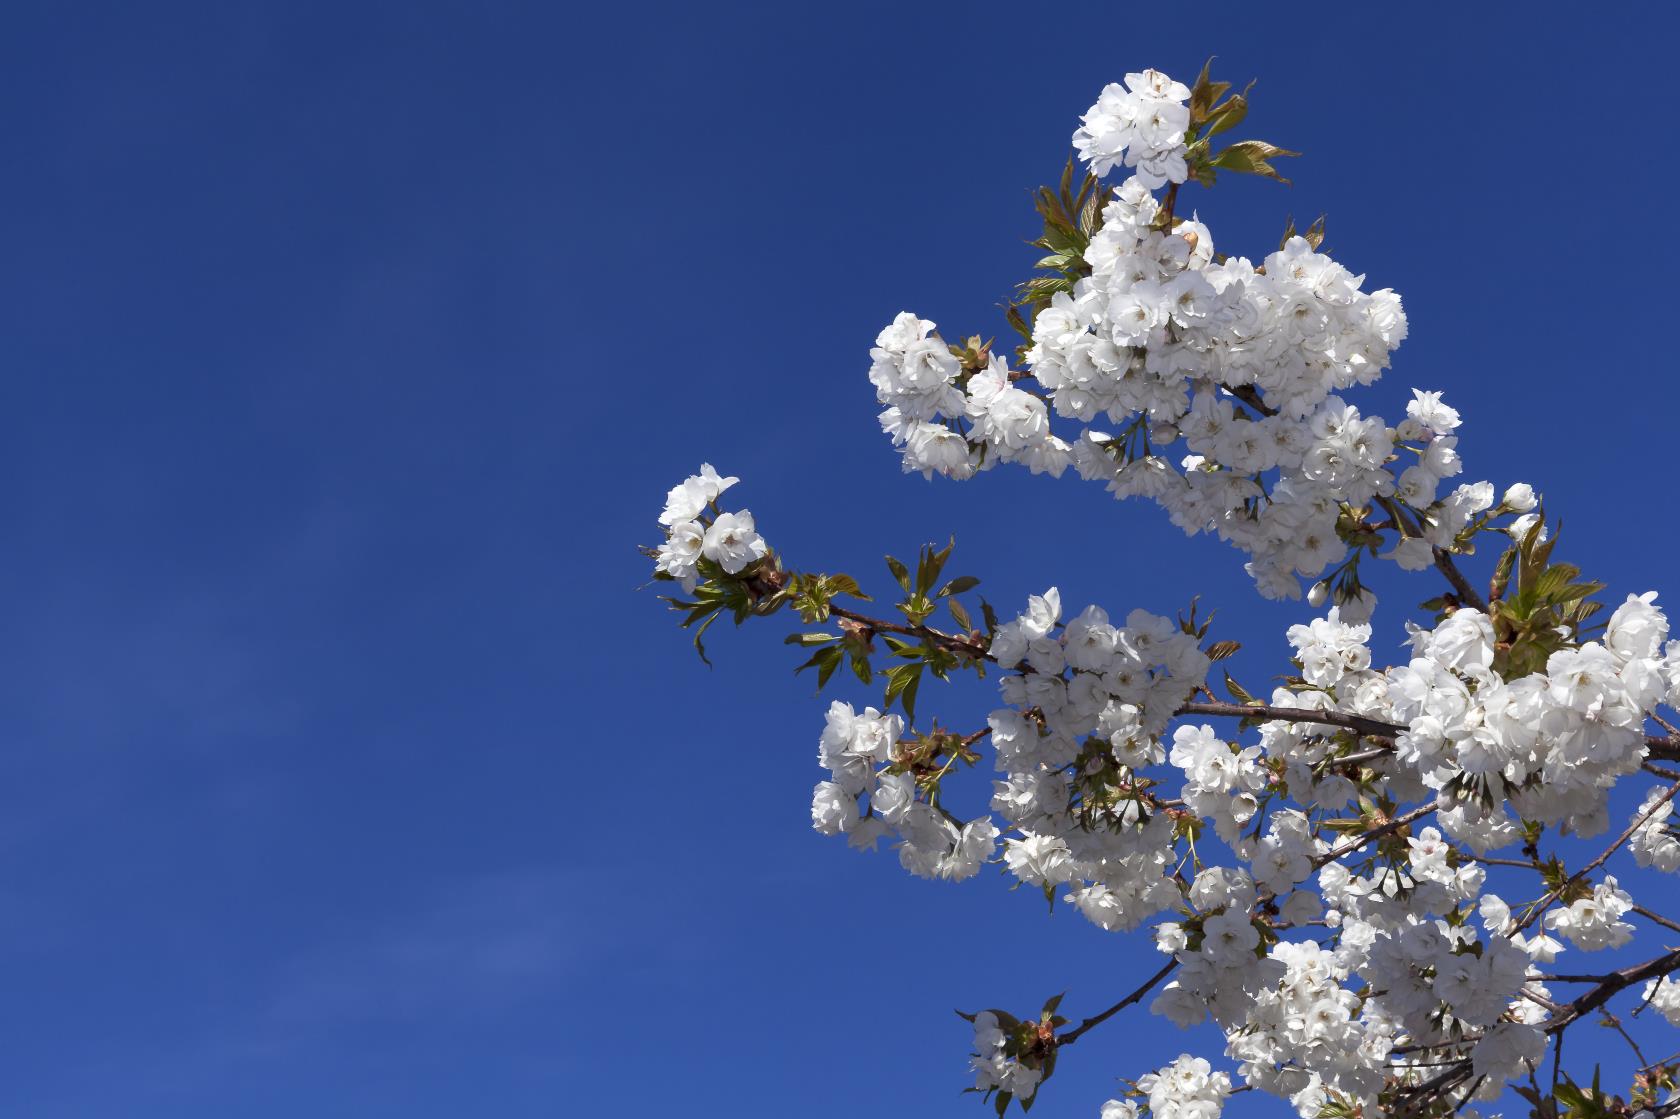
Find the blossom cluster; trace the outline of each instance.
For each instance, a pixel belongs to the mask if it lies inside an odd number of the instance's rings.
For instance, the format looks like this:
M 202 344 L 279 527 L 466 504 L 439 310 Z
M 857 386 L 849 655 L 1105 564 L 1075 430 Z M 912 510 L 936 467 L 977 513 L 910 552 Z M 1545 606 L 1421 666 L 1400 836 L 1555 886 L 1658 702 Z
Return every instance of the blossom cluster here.
M 1032 598 L 1023 614 L 998 627 L 990 654 L 1002 667 L 1023 669 L 1000 678 L 1006 706 L 991 713 L 987 725 L 999 773 L 990 807 L 1017 833 L 1003 844 L 1003 864 L 1021 883 L 1064 894 L 1087 918 L 1106 929 L 1129 929 L 1179 899 L 1167 875 L 1173 824 L 1169 815 L 1153 812 L 1134 771 L 1164 760 L 1157 738 L 1181 703 L 1204 681 L 1209 659 L 1172 621 L 1135 610 L 1121 627 L 1112 625 L 1100 608 L 1090 607 L 1062 625 L 1059 593 L 1055 588 Z M 910 872 L 928 878 L 961 879 L 974 875 L 993 854 L 1001 831 L 990 815 L 962 822 L 931 802 L 901 765 L 895 746 L 905 729 L 902 718 L 836 701 L 830 706 L 819 746 L 819 761 L 831 774 L 813 790 L 812 823 L 825 834 L 846 834 L 854 846 L 869 848 L 893 832 L 901 862 Z M 1106 755 L 1092 757 L 1080 739 L 1101 733 Z M 1067 772 L 1084 755 L 1078 774 Z
M 709 463 L 670 491 L 659 520 L 668 537 L 657 551 L 655 570 L 680 582 L 685 591 L 692 591 L 697 583 L 702 559 L 711 561 L 730 574 L 738 573 L 767 554 L 768 546 L 756 530 L 751 511 L 707 513 L 716 509 L 717 498 L 740 480 L 735 477 L 721 477 Z
M 1358 277 L 1298 235 L 1259 262 L 1216 254 L 1210 230 L 1198 220 L 1171 219 L 1151 191 L 1167 180 L 1144 169 L 1172 165 L 1181 182 L 1185 87 L 1152 71 L 1127 77 L 1132 93 L 1111 85 L 1088 115 L 1075 143 L 1100 175 L 1121 157 L 1140 168 L 1115 191 L 1082 257 L 1089 272 L 1036 316 L 1026 370 L 1012 371 L 996 352 L 985 369 L 968 372 L 928 321 L 904 311 L 877 337 L 870 377 L 885 408 L 880 423 L 903 453 L 905 470 L 962 479 L 1006 461 L 1058 476 L 1070 465 L 1117 496 L 1153 498 L 1187 533 L 1213 531 L 1251 555 L 1249 570 L 1268 597 L 1298 597 L 1298 576 L 1316 578 L 1347 553 L 1335 525 L 1340 506 L 1390 496 L 1418 511 L 1418 531 L 1401 537 L 1393 557 L 1408 566 L 1432 547 L 1450 548 L 1468 520 L 1488 507 L 1473 490 L 1438 491 L 1462 469 L 1456 450 L 1459 416 L 1433 392 L 1418 392 L 1399 426 L 1366 415 L 1339 394 L 1378 379 L 1408 329 L 1399 297 L 1387 289 L 1366 293 Z M 1066 438 L 1052 431 L 1052 416 L 1085 424 Z M 1119 435 L 1089 425 L 1100 418 L 1125 426 Z M 1044 391 L 1038 394 L 1018 386 L 1028 376 Z M 1174 462 L 1167 452 L 1177 442 L 1185 451 Z M 1399 453 L 1415 461 L 1391 466 Z
M 1157 927 L 1156 942 L 1179 966 L 1150 1008 L 1186 1028 L 1213 1017 L 1246 1084 L 1288 1098 L 1309 1118 L 1331 1100 L 1371 1102 L 1391 1079 L 1421 1076 L 1395 1049 L 1459 1043 L 1492 1093 L 1540 1059 L 1551 994 L 1535 970 L 1570 947 L 1587 952 L 1618 948 L 1631 939 L 1630 898 L 1612 874 L 1546 913 L 1543 930 L 1523 932 L 1473 856 L 1517 843 L 1519 819 L 1565 821 L 1579 835 L 1605 830 L 1610 787 L 1643 757 L 1642 712 L 1680 699 L 1680 649 L 1652 595 L 1632 596 L 1612 615 L 1602 639 L 1556 653 L 1543 671 L 1506 681 L 1490 670 L 1495 650 L 1487 616 L 1466 608 L 1411 636 L 1412 660 L 1381 672 L 1371 667 L 1370 624 L 1345 622 L 1337 611 L 1288 631 L 1302 677 L 1271 697 L 1275 705 L 1357 715 L 1405 726 L 1392 751 L 1364 763 L 1387 796 L 1437 805 L 1436 821 L 1407 837 L 1399 867 L 1355 873 L 1321 825 L 1356 801 L 1359 790 L 1333 764 L 1345 742 L 1302 723 L 1267 722 L 1256 745 L 1239 746 L 1196 724 L 1168 726 L 1206 675 L 1209 661 L 1191 636 L 1169 621 L 1136 611 L 1117 627 L 1095 606 L 1065 621 L 1054 588 L 996 629 L 991 646 L 1007 704 L 987 720 L 998 770 L 992 807 L 1001 819 L 960 822 L 920 799 L 913 778 L 889 772 L 894 743 L 906 732 L 901 717 L 833 704 L 819 754 L 834 778 L 818 786 L 812 813 L 818 829 L 866 846 L 896 827 L 903 865 L 924 877 L 967 878 L 992 856 L 1001 835 L 1003 869 L 1024 884 L 1058 892 L 1100 927 L 1125 930 L 1170 907 L 1182 915 Z M 1187 885 L 1171 874 L 1183 833 L 1161 799 L 1164 766 L 1179 773 L 1178 805 L 1213 828 L 1240 866 L 1204 866 Z M 1669 806 L 1654 793 L 1641 808 L 1634 855 L 1644 864 L 1673 859 L 1675 842 L 1660 826 Z M 1028 1095 L 1035 1070 L 979 1048 L 983 1085 Z M 1306 810 L 1277 807 L 1254 829 L 1261 797 L 1285 788 Z M 1280 930 L 1317 926 L 1334 931 L 1333 943 L 1283 939 Z M 1446 792 L 1469 780 L 1479 795 L 1454 801 Z
M 886 833 L 897 832 L 899 857 L 906 870 L 921 877 L 960 880 L 976 875 L 995 852 L 998 830 L 989 815 L 962 824 L 919 795 L 913 775 L 890 771 L 905 724 L 898 715 L 883 715 L 872 707 L 859 714 L 848 704 L 836 701 L 829 708 L 819 748 L 819 763 L 831 771 L 831 779 L 819 783 L 813 792 L 812 817 L 816 830 L 830 835 L 847 834 L 853 846 L 870 850 Z
M 971 1068 L 975 1075 L 975 1087 L 982 1091 L 999 1090 L 1024 1101 L 1031 1101 L 1043 1074 L 1039 1067 L 1008 1052 L 1008 1037 L 997 1014 L 992 1011 L 982 1011 L 974 1017 L 974 1053 L 971 1058 Z
M 1651 788 L 1612 848 L 1573 874 L 1539 854 L 1539 836 L 1589 838 L 1609 830 L 1617 786 L 1651 767 L 1647 723 L 1680 703 L 1680 650 L 1654 592 L 1626 597 L 1598 633 L 1572 605 L 1597 589 L 1552 566 L 1538 497 L 1529 485 L 1458 484 L 1460 415 L 1438 392 L 1415 390 L 1399 423 L 1364 414 L 1349 398 L 1380 377 L 1408 329 L 1398 295 L 1375 290 L 1300 235 L 1256 262 L 1216 253 L 1207 225 L 1175 216 L 1153 191 L 1186 181 L 1190 90 L 1151 70 L 1105 89 L 1074 138 L 1096 175 L 1131 167 L 1083 251 L 1084 275 L 1037 313 L 1023 370 L 982 346 L 950 347 L 930 322 L 905 311 L 877 336 L 869 376 L 906 470 L 964 480 L 1004 462 L 1103 482 L 1114 495 L 1152 498 L 1188 533 L 1212 532 L 1240 548 L 1262 595 L 1307 600 L 1323 614 L 1287 629 L 1293 669 L 1265 698 L 1213 703 L 1203 629 L 1138 610 L 1114 619 L 1097 605 L 1067 614 L 1054 586 L 1012 616 L 951 636 L 914 624 L 886 628 L 995 666 L 1001 704 L 936 767 L 905 714 L 833 701 L 820 736 L 812 827 L 865 850 L 887 843 L 910 874 L 955 882 L 991 866 L 1113 932 L 1158 919 L 1152 939 L 1171 967 L 1148 1009 L 1187 1029 L 1211 1020 L 1223 1034 L 1230 1073 L 1186 1053 L 1102 1108 L 1103 1119 L 1215 1119 L 1232 1091 L 1259 1089 L 1289 1101 L 1301 1116 L 1372 1114 L 1392 1093 L 1442 1084 L 1440 1068 L 1460 1068 L 1444 1107 L 1492 1100 L 1538 1065 L 1572 1005 L 1549 985 L 1582 979 L 1542 969 L 1566 953 L 1614 953 L 1635 939 L 1631 872 L 1607 863 L 1624 842 L 1636 867 L 1680 872 L 1679 784 Z M 700 577 L 739 577 L 769 553 L 748 512 L 722 513 L 716 499 L 735 482 L 706 467 L 670 492 L 656 569 L 692 590 Z M 1407 622 L 1403 661 L 1380 667 L 1372 652 L 1374 594 L 1351 576 L 1363 549 L 1409 571 L 1440 567 L 1453 586 L 1430 627 Z M 973 1017 L 975 1087 L 1027 1102 L 1053 1067 L 1023 1050 L 1013 1022 L 989 1010 Z M 1504 534 L 1510 549 L 1483 602 L 1450 562 L 1483 531 Z M 986 809 L 959 811 L 940 780 L 987 752 L 995 772 Z M 1489 879 L 1501 863 L 1541 873 L 1546 892 L 1514 910 Z M 1661 974 L 1643 986 L 1651 1007 L 1680 1026 L 1680 984 Z M 1199 719 L 1235 713 L 1260 724 L 1248 742 Z M 848 637 L 817 638 L 869 642 L 872 623 L 854 620 Z
M 1151 189 L 1186 180 L 1185 141 L 1190 118 L 1186 104 L 1191 91 L 1184 85 L 1153 69 L 1126 75 L 1124 84 L 1107 84 L 1073 136 L 1074 147 L 1100 177 L 1119 164 L 1136 170 L 1137 178 Z
M 1629 597 L 1610 617 L 1602 639 L 1557 650 L 1542 670 L 1507 680 L 1495 672 L 1495 629 L 1487 614 L 1472 608 L 1459 608 L 1432 630 L 1411 627 L 1410 662 L 1379 673 L 1370 668 L 1369 625 L 1349 625 L 1332 608 L 1328 617 L 1289 632 L 1308 689 L 1281 689 L 1273 698 L 1285 704 L 1325 705 L 1403 726 L 1393 757 L 1381 763 L 1391 787 L 1401 796 L 1474 787 L 1486 797 L 1475 806 L 1460 804 L 1441 813 L 1442 824 L 1454 838 L 1482 852 L 1516 838 L 1515 818 L 1569 825 L 1578 835 L 1594 835 L 1605 827 L 1608 790 L 1616 779 L 1636 771 L 1645 757 L 1645 715 L 1660 703 L 1680 701 L 1680 644 L 1667 643 L 1668 620 L 1650 594 Z M 1300 728 L 1273 723 L 1261 735 L 1269 753 L 1284 751 L 1306 738 Z M 1649 833 L 1648 848 L 1655 853 L 1663 842 L 1659 833 Z

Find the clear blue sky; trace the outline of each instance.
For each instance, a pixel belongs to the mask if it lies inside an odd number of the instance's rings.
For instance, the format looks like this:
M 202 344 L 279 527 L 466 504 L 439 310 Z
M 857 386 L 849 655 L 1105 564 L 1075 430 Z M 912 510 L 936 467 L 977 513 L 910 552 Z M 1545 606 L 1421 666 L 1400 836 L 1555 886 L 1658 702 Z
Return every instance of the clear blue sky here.
M 663 491 L 705 458 L 746 480 L 737 492 L 792 563 L 880 578 L 880 553 L 956 534 L 954 565 L 1003 605 L 1056 581 L 1068 602 L 1171 611 L 1201 591 L 1264 675 L 1304 607 L 1258 605 L 1233 553 L 1088 487 L 1002 471 L 963 488 L 906 478 L 875 428 L 865 349 L 891 313 L 910 307 L 955 332 L 1003 330 L 992 308 L 1030 260 L 1027 189 L 1058 171 L 1076 118 L 1106 81 L 1150 64 L 1189 79 L 1208 53 L 1228 79 L 1258 78 L 1250 133 L 1302 150 L 1291 189 L 1251 179 L 1188 195 L 1229 251 L 1264 252 L 1285 221 L 1329 211 L 1330 250 L 1407 300 L 1413 334 L 1372 403 L 1394 417 L 1409 385 L 1442 389 L 1467 418 L 1463 450 L 1475 476 L 1533 482 L 1565 518 L 1566 551 L 1620 594 L 1672 582 L 1672 32 L 1656 5 L 1493 17 L 1479 7 L 1096 6 L 1040 17 L 1019 5 L 467 5 L 290 3 L 10 5 L 0 41 L 0 308 L 6 359 L 0 564 L 0 1115 L 32 1117 L 982 1116 L 963 1087 L 967 1033 L 950 1008 L 1032 1005 L 1065 986 L 1080 1013 L 1105 1004 L 1153 964 L 1146 950 L 985 878 L 957 887 L 925 884 L 808 830 L 821 704 L 792 676 L 781 623 L 716 635 L 708 673 L 640 582 Z M 1037 1114 L 1092 1116 L 1117 1075 L 1144 1072 L 1191 1041 L 1142 1014 L 1094 1034 L 1064 1066 Z M 956 723 L 983 718 L 985 694 L 930 692 L 922 703 Z M 1389 582 L 1395 607 L 1433 592 Z

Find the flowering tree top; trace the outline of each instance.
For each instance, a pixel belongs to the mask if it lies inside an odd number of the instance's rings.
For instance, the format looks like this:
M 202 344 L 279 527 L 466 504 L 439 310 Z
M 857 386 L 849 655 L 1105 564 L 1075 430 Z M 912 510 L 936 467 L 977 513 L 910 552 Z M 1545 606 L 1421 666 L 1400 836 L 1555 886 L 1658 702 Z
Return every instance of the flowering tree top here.
M 856 578 L 791 568 L 723 497 L 739 481 L 707 466 L 669 492 L 652 558 L 698 648 L 710 624 L 791 611 L 820 686 L 844 669 L 881 693 L 879 708 L 832 702 L 819 740 L 813 826 L 865 851 L 888 845 L 912 875 L 958 881 L 992 866 L 1116 933 L 1151 923 L 1162 965 L 1117 1001 L 1074 1022 L 1055 997 L 1025 1015 L 998 1008 L 972 1012 L 974 1087 L 999 1113 L 1034 1104 L 1066 1048 L 1134 1003 L 1183 1027 L 1216 1022 L 1224 1051 L 1179 1058 L 1100 1107 L 1103 1118 L 1212 1119 L 1232 1094 L 1256 1089 L 1287 1099 L 1302 1116 L 1445 1116 L 1516 1097 L 1537 1116 L 1669 1115 L 1680 1057 L 1651 1061 L 1616 1013 L 1680 1022 L 1680 951 L 1638 947 L 1680 926 L 1628 893 L 1633 868 L 1680 871 L 1680 837 L 1671 825 L 1680 737 L 1662 715 L 1680 702 L 1680 650 L 1652 593 L 1631 595 L 1604 620 L 1598 585 L 1560 560 L 1539 498 L 1527 484 L 1458 483 L 1461 416 L 1435 391 L 1417 390 L 1398 423 L 1359 410 L 1357 392 L 1382 377 L 1408 330 L 1401 300 L 1323 253 L 1323 219 L 1256 259 L 1219 252 L 1207 225 L 1177 214 L 1180 189 L 1234 173 L 1281 179 L 1273 161 L 1296 154 L 1262 141 L 1223 138 L 1246 120 L 1248 99 L 1203 72 L 1191 87 L 1148 69 L 1107 87 L 1081 121 L 1061 184 L 1037 193 L 1043 257 L 1006 312 L 1022 343 L 1013 356 L 975 335 L 954 343 L 909 311 L 878 333 L 868 373 L 905 471 L 964 481 L 1004 464 L 1101 483 L 1114 496 L 1153 500 L 1187 534 L 1214 533 L 1238 549 L 1260 595 L 1306 599 L 1324 615 L 1287 631 L 1294 659 L 1268 696 L 1212 671 L 1239 648 L 1202 619 L 1066 606 L 1053 586 L 1007 618 L 971 595 L 979 580 L 945 574 L 953 548 L 923 547 L 914 565 L 887 557 L 895 608 L 878 617 Z M 1429 629 L 1407 623 L 1408 658 L 1379 667 L 1371 655 L 1374 568 L 1428 585 Z M 1620 1091 L 1563 1064 L 1563 1032 L 1587 1018 L 1615 1025 L 1637 1061 Z M 963 672 L 996 676 L 1002 705 L 954 728 L 918 714 L 923 682 Z M 995 770 L 989 805 L 946 796 L 950 775 L 975 766 Z M 1488 544 L 1499 559 L 1476 581 L 1460 563 Z M 1639 802 L 1629 817 L 1612 819 L 1617 788 Z M 1554 969 L 1577 953 L 1611 962 Z

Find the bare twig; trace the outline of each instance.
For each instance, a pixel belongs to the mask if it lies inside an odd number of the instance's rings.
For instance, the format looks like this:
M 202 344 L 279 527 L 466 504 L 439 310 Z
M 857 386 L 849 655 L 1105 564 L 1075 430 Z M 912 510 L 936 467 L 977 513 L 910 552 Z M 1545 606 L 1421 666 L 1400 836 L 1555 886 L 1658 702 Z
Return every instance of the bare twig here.
M 1660 808 L 1680 793 L 1680 782 L 1676 782 L 1661 796 L 1650 805 L 1597 857 L 1572 875 L 1558 888 L 1547 892 L 1510 931 L 1507 935 L 1521 931 L 1539 917 L 1552 902 L 1560 897 L 1573 884 L 1582 880 L 1593 871 L 1600 867 Z
M 1487 604 L 1457 566 L 1450 553 L 1439 547 L 1434 547 L 1432 551 L 1436 565 L 1453 587 L 1455 595 L 1461 603 L 1484 613 L 1487 611 Z
M 1363 736 L 1391 741 L 1393 737 L 1405 731 L 1405 727 L 1355 714 L 1337 711 L 1252 704 L 1222 703 L 1185 703 L 1174 714 L 1179 716 L 1192 715 L 1245 718 L 1263 721 L 1281 721 L 1317 724 L 1352 730 Z
M 1397 830 L 1440 808 L 1440 800 L 1433 800 L 1411 811 L 1395 817 L 1315 858 L 1312 864 L 1316 869 L 1363 847 L 1372 840 Z
M 1674 931 L 1680 932 L 1680 924 L 1653 912 L 1638 904 L 1631 905 L 1632 911 L 1655 923 Z
M 1085 1019 L 1075 1028 L 1056 1038 L 1056 1043 L 1061 1046 L 1072 1044 L 1088 1031 L 1105 1021 L 1126 1007 L 1140 1001 L 1146 994 L 1175 970 L 1179 966 L 1176 958 L 1170 961 L 1138 988 L 1115 1004 L 1096 1015 Z

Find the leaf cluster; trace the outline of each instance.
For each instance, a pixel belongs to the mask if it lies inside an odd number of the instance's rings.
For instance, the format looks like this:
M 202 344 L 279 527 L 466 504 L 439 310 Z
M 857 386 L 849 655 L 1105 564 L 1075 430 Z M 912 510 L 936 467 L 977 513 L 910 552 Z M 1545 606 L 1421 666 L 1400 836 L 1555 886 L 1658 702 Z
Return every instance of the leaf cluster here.
M 1579 642 L 1605 604 L 1590 597 L 1606 587 L 1600 582 L 1581 578 L 1581 569 L 1570 563 L 1550 561 L 1558 532 L 1545 539 L 1544 518 L 1538 516 L 1527 532 L 1500 557 L 1491 584 L 1489 613 L 1495 629 L 1496 649 L 1493 669 L 1508 680 L 1543 670 L 1551 654 Z

